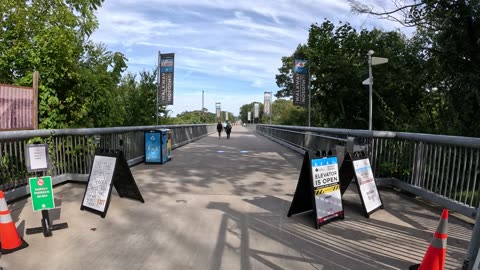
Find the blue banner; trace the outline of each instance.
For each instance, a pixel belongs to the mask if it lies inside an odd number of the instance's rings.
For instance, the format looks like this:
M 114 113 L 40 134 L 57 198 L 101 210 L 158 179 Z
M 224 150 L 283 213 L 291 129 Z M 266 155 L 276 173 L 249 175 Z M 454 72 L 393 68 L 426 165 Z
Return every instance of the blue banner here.
M 306 60 L 302 59 L 297 59 L 297 58 L 293 61 L 295 61 L 294 66 L 294 73 L 299 74 L 308 74 L 308 69 L 306 67 Z

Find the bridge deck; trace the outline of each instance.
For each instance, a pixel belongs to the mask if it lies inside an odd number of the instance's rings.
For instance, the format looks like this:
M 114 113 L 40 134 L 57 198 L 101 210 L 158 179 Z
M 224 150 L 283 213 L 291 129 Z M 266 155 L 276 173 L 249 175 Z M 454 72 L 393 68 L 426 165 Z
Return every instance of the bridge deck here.
M 41 234 L 24 235 L 25 228 L 40 226 L 41 213 L 33 213 L 29 198 L 10 205 L 13 217 L 20 233 L 29 244 L 28 248 L 0 257 L 0 266 L 8 270 L 21 269 L 156 269 L 393 269 L 408 269 L 409 265 L 420 262 L 438 224 L 441 210 L 389 189 L 380 190 L 386 207 L 366 219 L 361 214 L 359 197 L 353 190 L 348 190 L 344 197 L 346 219 L 325 225 L 318 230 L 313 229 L 311 214 L 302 214 L 290 218 L 286 217 L 297 181 L 302 160 L 300 155 L 274 143 L 241 127 L 235 126 L 230 140 L 220 139 L 214 134 L 173 151 L 173 161 L 163 165 L 137 165 L 131 169 L 146 203 L 118 198 L 114 190 L 106 219 L 79 209 L 86 185 L 70 183 L 55 188 L 57 209 L 50 211 L 55 223 L 68 222 L 68 229 L 53 232 L 53 237 L 45 238 Z M 450 216 L 446 270 L 460 268 L 471 235 L 472 225 Z

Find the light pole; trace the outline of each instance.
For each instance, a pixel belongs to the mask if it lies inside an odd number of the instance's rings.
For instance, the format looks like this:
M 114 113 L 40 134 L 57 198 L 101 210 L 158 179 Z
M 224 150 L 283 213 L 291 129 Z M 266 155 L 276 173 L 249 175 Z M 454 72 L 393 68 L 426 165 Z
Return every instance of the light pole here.
M 367 55 L 368 55 L 369 74 L 369 78 L 363 81 L 362 84 L 367 85 L 369 85 L 369 130 L 372 130 L 373 106 L 373 100 L 372 102 L 373 94 L 373 83 L 372 66 L 374 65 L 378 65 L 383 64 L 388 62 L 388 58 L 375 57 L 371 57 L 374 53 L 374 51 L 373 50 L 369 50 Z
M 373 104 L 372 99 L 373 93 L 372 95 L 373 90 L 373 86 L 372 67 L 372 56 L 374 53 L 374 51 L 369 49 L 368 54 L 369 73 L 369 130 L 372 130 L 372 112 Z
M 204 90 L 202 90 L 202 120 L 204 123 L 205 118 L 204 120 Z

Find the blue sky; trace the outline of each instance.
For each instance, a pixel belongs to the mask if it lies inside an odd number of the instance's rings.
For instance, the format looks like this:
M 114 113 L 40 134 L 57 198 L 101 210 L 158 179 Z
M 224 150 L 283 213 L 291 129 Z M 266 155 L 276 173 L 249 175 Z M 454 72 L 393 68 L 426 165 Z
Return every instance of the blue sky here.
M 205 107 L 211 112 L 215 112 L 215 102 L 221 102 L 222 109 L 238 115 L 241 106 L 256 101 L 263 103 L 263 91 L 272 91 L 274 95 L 278 89 L 275 82 L 275 77 L 281 64 L 281 57 L 291 55 L 299 43 L 306 43 L 310 24 L 317 22 L 321 23 L 325 17 L 334 23 L 347 22 L 358 28 L 380 28 L 386 30 L 395 29 L 399 26 L 389 22 L 351 13 L 347 0 L 292 0 L 288 1 L 246 0 L 231 1 L 227 0 L 168 0 L 106 0 L 103 5 L 97 12 L 99 27 L 92 36 L 92 40 L 106 44 L 109 50 L 123 52 L 128 59 L 128 71 L 135 73 L 142 70 L 152 70 L 156 67 L 158 50 L 164 53 L 175 53 L 174 105 L 168 107 L 174 116 L 184 111 L 201 110 L 203 89 L 205 93 Z

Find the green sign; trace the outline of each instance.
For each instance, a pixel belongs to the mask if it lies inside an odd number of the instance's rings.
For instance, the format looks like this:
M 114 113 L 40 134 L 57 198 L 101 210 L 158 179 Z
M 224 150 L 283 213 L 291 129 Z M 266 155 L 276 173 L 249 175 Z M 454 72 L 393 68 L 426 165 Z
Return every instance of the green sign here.
M 35 211 L 46 210 L 55 208 L 53 193 L 52 185 L 51 176 L 45 176 L 38 178 L 29 178 L 30 189 L 32 201 L 33 210 Z

